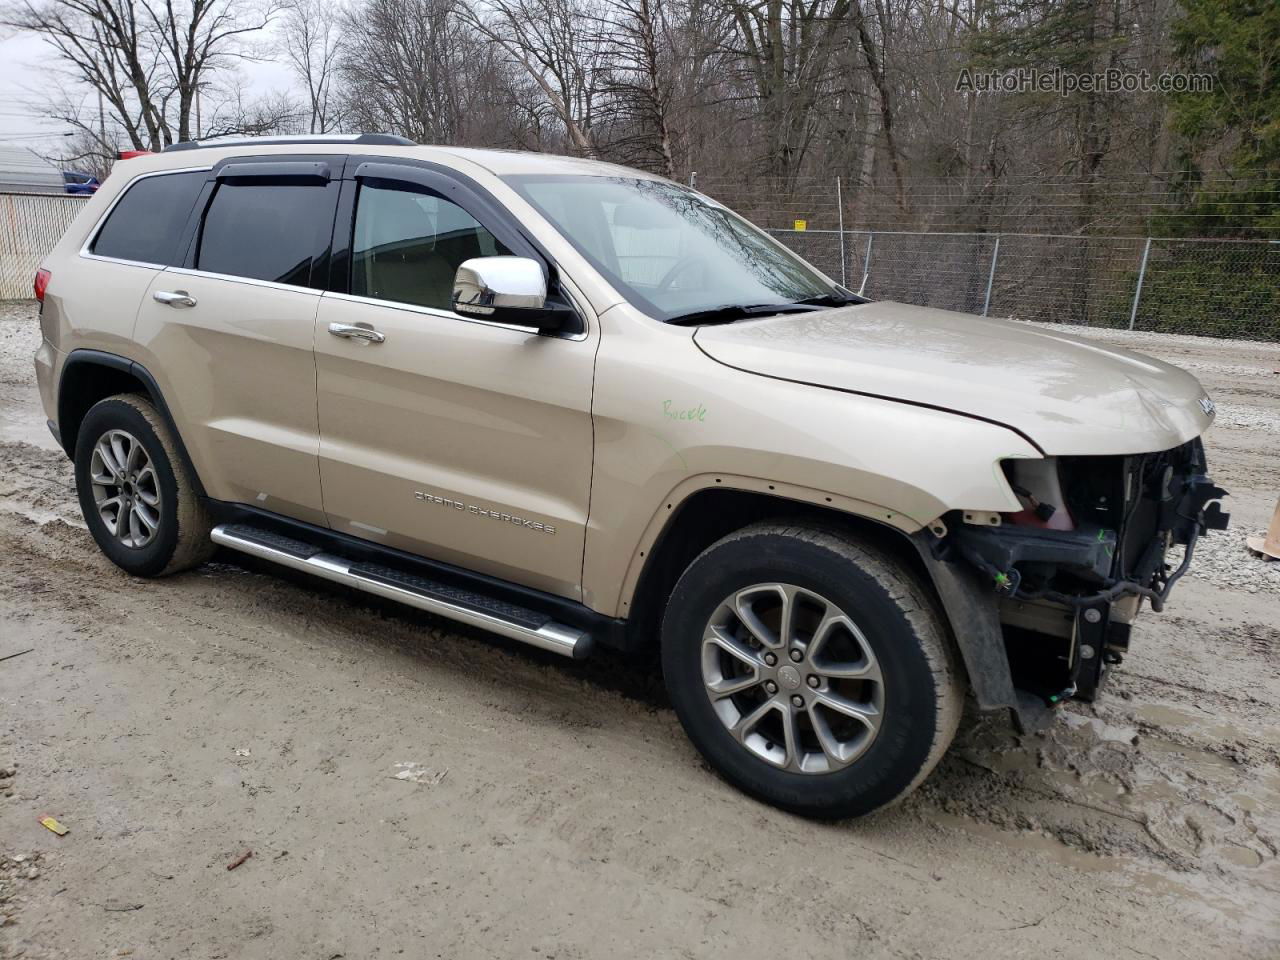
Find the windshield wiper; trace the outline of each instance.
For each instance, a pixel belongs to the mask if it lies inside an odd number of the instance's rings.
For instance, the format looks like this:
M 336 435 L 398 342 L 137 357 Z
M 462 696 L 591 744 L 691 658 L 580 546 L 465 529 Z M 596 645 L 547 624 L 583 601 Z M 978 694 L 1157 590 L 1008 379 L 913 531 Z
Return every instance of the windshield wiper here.
M 865 298 L 854 295 L 833 294 L 820 295 L 795 301 L 796 304 L 810 305 L 822 307 L 836 307 L 853 304 L 859 304 L 869 302 Z
M 692 312 L 671 317 L 665 322 L 675 325 L 696 325 L 722 323 L 729 323 L 739 319 L 788 313 L 808 312 L 821 308 L 820 305 L 812 305 L 805 302 L 784 302 L 768 304 L 731 304 Z

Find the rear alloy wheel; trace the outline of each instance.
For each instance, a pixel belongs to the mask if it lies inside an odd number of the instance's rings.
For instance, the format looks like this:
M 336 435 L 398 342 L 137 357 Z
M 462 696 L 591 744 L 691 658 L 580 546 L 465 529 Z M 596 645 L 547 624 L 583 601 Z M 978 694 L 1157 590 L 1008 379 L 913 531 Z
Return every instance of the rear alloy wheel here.
M 126 572 L 138 576 L 163 576 L 196 566 L 210 557 L 216 547 L 209 538 L 211 524 L 207 509 L 198 495 L 194 479 L 180 456 L 170 427 L 146 398 L 133 394 L 122 394 L 95 403 L 78 426 L 74 468 L 77 490 L 86 524 L 103 553 Z
M 929 594 L 902 562 L 843 533 L 811 526 L 759 524 L 729 535 L 707 549 L 690 564 L 671 594 L 662 628 L 663 672 L 675 710 L 694 745 L 725 779 L 760 800 L 802 815 L 826 818 L 859 816 L 895 803 L 922 782 L 951 743 L 960 717 L 965 683 L 948 634 Z
M 110 430 L 99 438 L 93 449 L 89 471 L 95 505 L 99 517 L 107 531 L 125 547 L 139 549 L 151 543 L 159 529 L 162 496 L 156 471 L 143 445 L 136 437 L 123 430 Z

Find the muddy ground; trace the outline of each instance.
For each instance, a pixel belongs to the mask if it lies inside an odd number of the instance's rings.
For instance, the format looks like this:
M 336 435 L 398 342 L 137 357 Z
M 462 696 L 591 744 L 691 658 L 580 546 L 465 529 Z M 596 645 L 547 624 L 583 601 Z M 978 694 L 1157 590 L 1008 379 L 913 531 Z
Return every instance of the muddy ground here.
M 1015 736 L 1002 719 L 972 717 L 932 778 L 900 808 L 860 822 L 825 826 L 762 807 L 719 782 L 685 741 L 652 669 L 610 656 L 577 665 L 367 598 L 240 564 L 232 557 L 166 581 L 131 580 L 101 557 L 78 519 L 68 462 L 53 447 L 38 409 L 30 361 L 39 336 L 30 305 L 0 307 L 0 657 L 34 648 L 0 664 L 0 769 L 0 864 L 0 957 L 136 958 L 595 957 L 1274 958 L 1280 955 L 1280 566 L 1249 559 L 1242 538 L 1263 527 L 1279 492 L 1280 347 L 1180 338 L 1107 335 L 1191 368 L 1215 396 L 1221 413 L 1208 441 L 1215 476 L 1233 491 L 1234 528 L 1210 549 L 1162 616 L 1144 615 L 1129 656 L 1096 706 L 1070 704 L 1048 735 Z M 36 822 L 50 813 L 71 831 L 59 838 Z

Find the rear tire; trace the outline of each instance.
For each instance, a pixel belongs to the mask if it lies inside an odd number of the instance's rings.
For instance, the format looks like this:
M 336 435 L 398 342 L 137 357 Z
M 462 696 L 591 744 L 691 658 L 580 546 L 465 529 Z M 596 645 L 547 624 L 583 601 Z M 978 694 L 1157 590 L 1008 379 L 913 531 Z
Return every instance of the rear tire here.
M 728 535 L 698 556 L 676 584 L 665 614 L 662 633 L 663 672 L 674 707 L 693 744 L 726 780 L 759 800 L 801 815 L 824 818 L 861 816 L 899 801 L 924 780 L 952 741 L 961 715 L 965 685 L 948 633 L 929 595 L 902 563 L 843 534 L 792 524 L 759 524 Z
M 104 554 L 123 570 L 135 576 L 152 577 L 172 574 L 201 564 L 211 557 L 217 546 L 209 538 L 211 524 L 208 512 L 177 449 L 171 430 L 150 402 L 137 394 L 121 394 L 98 402 L 86 413 L 77 433 L 74 469 L 78 497 L 88 528 Z

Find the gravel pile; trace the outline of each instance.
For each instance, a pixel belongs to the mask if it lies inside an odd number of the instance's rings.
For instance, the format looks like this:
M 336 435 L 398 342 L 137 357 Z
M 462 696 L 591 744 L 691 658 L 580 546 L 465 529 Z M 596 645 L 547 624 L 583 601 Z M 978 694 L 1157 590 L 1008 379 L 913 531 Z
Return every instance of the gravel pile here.
M 1201 580 L 1225 589 L 1280 595 L 1280 560 L 1265 560 L 1247 548 L 1246 537 L 1263 534 L 1263 530 L 1229 530 L 1220 532 L 1209 532 L 1198 541 L 1187 577 Z M 1170 562 L 1175 565 L 1181 560 L 1182 550 L 1170 551 Z

